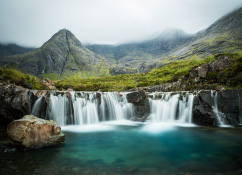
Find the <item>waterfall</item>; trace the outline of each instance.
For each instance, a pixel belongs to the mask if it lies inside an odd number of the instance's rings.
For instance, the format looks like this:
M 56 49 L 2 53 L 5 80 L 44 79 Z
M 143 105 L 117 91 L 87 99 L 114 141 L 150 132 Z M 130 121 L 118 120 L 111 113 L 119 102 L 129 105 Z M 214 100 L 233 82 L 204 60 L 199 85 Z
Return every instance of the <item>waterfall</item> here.
M 101 102 L 100 110 L 102 114 L 103 120 L 118 120 L 127 118 L 127 116 L 132 116 L 133 112 L 133 104 L 127 102 L 127 99 L 125 95 L 114 93 L 107 93 L 102 97 Z M 107 118 L 104 118 L 105 117 Z
M 72 94 L 72 96 L 74 105 L 74 116 L 75 121 L 74 123 L 79 125 L 84 124 L 92 124 L 97 123 L 99 122 L 97 108 L 97 102 L 95 98 L 94 94 L 89 94 L 89 96 L 85 98 L 85 96 L 82 92 L 81 96 L 74 98 Z
M 108 93 L 99 93 L 99 94 L 92 92 L 58 92 L 58 95 L 55 93 L 50 94 L 50 96 L 47 101 L 46 116 L 43 118 L 54 120 L 58 123 L 57 124 L 62 126 L 72 124 L 79 125 L 88 124 L 92 124 L 97 123 L 102 121 L 117 120 L 128 119 L 133 117 L 134 113 L 133 104 L 128 102 L 125 94 L 106 92 Z M 41 99 L 38 99 L 35 104 L 31 113 L 39 117 L 41 112 L 40 109 Z
M 50 100 L 49 104 L 47 108 L 47 116 L 46 118 L 53 120 L 55 120 L 57 123 L 58 124 L 62 126 L 66 124 L 67 123 L 66 120 L 67 108 L 67 104 L 68 100 L 65 94 L 62 96 L 60 93 L 58 96 L 54 96 L 52 93 L 50 96 Z
M 239 107 L 239 122 L 242 123 L 242 107 L 240 94 L 238 94 L 238 98 L 239 102 L 238 101 Z
M 41 101 L 43 97 L 41 97 L 37 99 L 35 103 L 31 112 L 31 114 L 33 114 L 35 116 L 40 116 L 40 114 L 41 110 L 40 112 L 41 105 Z
M 151 115 L 150 115 L 154 123 L 155 122 L 171 122 L 188 123 L 192 123 L 192 113 L 193 101 L 194 95 L 190 93 L 182 92 L 184 93 L 176 93 L 178 94 L 170 93 L 164 93 L 150 94 L 150 96 L 154 99 L 150 100 Z
M 217 97 L 217 93 L 216 91 L 214 96 L 213 91 L 211 91 L 211 96 L 213 100 L 213 106 L 212 106 L 214 114 L 215 114 L 218 124 L 219 125 L 225 125 L 224 119 L 225 117 L 223 113 L 218 110 L 217 100 L 218 102 Z

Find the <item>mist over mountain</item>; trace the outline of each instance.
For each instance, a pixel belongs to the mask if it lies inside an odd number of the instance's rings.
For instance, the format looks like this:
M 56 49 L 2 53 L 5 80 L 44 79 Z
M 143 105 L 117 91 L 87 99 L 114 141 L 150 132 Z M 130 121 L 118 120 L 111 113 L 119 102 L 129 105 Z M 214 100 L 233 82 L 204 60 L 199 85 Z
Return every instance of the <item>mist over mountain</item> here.
M 226 15 L 219 19 L 213 24 L 206 29 L 201 31 L 196 34 L 187 34 L 181 30 L 177 29 L 168 29 L 162 32 L 159 36 L 154 39 L 137 43 L 129 44 L 124 44 L 116 46 L 106 45 L 92 45 L 86 46 L 91 50 L 105 57 L 110 60 L 116 60 L 117 65 L 114 67 L 113 74 L 125 73 L 146 72 L 150 70 L 155 67 L 160 67 L 171 60 L 185 59 L 198 58 L 203 58 L 220 53 L 241 51 L 242 43 L 242 8 L 240 8 Z M 129 72 L 129 68 L 137 68 L 130 71 Z
M 12 55 L 21 54 L 34 50 L 34 48 L 23 47 L 16 44 L 12 44 L 14 43 L 10 44 L 0 44 L 0 58 L 3 57 L 9 56 Z
M 24 72 L 32 74 L 40 77 L 45 76 L 53 75 L 61 77 L 71 75 L 80 72 L 84 78 L 90 75 L 95 76 L 99 76 L 121 74 L 144 72 L 150 71 L 153 68 L 162 66 L 174 60 L 186 59 L 201 59 L 213 55 L 227 52 L 232 53 L 241 51 L 242 43 L 242 7 L 217 20 L 214 24 L 196 34 L 188 34 L 179 29 L 169 29 L 165 30 L 153 39 L 116 45 L 102 45 L 96 44 L 84 46 L 71 32 L 65 29 L 61 30 L 55 34 L 45 43 L 41 47 L 29 52 L 23 54 L 4 57 L 0 58 L 0 65 L 3 67 L 13 67 L 19 69 Z M 10 54 L 18 53 L 22 53 L 29 50 L 24 50 L 21 52 L 13 52 Z
M 189 38 L 191 35 L 184 32 L 184 31 L 177 29 L 167 29 L 154 39 L 137 42 L 118 45 L 112 46 L 114 45 L 87 45 L 86 47 L 96 53 L 107 58 L 110 62 L 115 63 L 120 66 L 121 65 L 125 66 L 129 68 L 135 68 L 139 67 L 142 62 L 154 59 L 158 56 L 165 53 L 169 52 L 170 50 Z
M 242 8 L 240 8 L 219 19 L 213 24 L 206 29 L 197 33 L 196 35 L 192 37 L 188 40 L 177 47 L 171 50 L 166 56 L 172 56 L 176 59 L 181 59 L 188 58 L 192 56 L 196 56 L 200 58 L 203 58 L 210 55 L 215 54 L 226 52 L 235 52 L 241 50 L 242 38 L 241 36 L 242 32 Z

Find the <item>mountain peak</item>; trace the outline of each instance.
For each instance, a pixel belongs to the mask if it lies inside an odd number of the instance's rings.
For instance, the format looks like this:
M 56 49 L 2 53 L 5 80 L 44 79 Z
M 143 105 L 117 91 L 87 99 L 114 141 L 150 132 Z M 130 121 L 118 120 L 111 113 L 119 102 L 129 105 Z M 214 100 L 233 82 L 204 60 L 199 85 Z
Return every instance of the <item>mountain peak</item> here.
M 106 73 L 109 65 L 107 64 L 106 59 L 103 58 L 84 47 L 81 43 L 75 36 L 72 32 L 66 29 L 61 29 L 56 33 L 45 43 L 41 47 L 30 52 L 22 55 L 17 55 L 10 57 L 3 58 L 2 63 L 0 59 L 0 64 L 13 67 L 22 71 L 26 73 L 32 74 L 40 77 L 45 76 L 53 76 L 57 78 L 61 76 L 68 76 L 69 74 L 81 72 L 92 72 L 95 76 Z M 105 68 L 105 72 L 100 70 Z
M 51 43 L 52 44 L 58 45 L 59 47 L 64 46 L 65 46 L 65 45 L 69 47 L 70 45 L 71 44 L 81 48 L 83 47 L 81 43 L 75 36 L 72 32 L 66 29 L 62 29 L 60 30 L 51 37 L 47 42 L 43 44 L 43 46 L 48 45 Z

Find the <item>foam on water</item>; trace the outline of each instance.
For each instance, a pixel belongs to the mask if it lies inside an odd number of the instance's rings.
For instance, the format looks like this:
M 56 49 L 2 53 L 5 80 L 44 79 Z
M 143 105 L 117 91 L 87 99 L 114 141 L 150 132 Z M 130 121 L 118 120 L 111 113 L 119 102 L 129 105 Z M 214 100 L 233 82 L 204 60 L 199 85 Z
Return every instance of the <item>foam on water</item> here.
M 62 126 L 62 131 L 77 132 L 85 132 L 83 133 L 90 132 L 100 132 L 111 131 L 115 129 L 116 128 L 110 125 L 96 124 L 91 124 L 89 125 L 72 125 Z

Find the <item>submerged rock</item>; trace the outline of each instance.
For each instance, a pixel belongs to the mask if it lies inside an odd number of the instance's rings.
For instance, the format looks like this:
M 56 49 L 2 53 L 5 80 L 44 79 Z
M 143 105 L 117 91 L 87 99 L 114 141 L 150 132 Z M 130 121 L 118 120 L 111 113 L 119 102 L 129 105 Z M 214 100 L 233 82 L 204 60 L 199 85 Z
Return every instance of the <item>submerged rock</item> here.
M 61 132 L 61 128 L 57 125 L 55 121 L 51 120 L 46 120 L 38 118 L 32 115 L 27 115 L 22 118 L 23 119 L 15 120 L 7 126 L 7 132 L 9 139 L 9 143 L 15 146 L 24 147 L 34 149 L 32 148 L 37 148 L 55 145 L 61 143 L 65 141 L 65 135 Z

